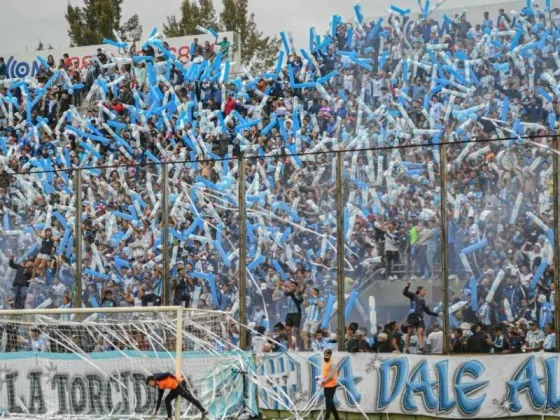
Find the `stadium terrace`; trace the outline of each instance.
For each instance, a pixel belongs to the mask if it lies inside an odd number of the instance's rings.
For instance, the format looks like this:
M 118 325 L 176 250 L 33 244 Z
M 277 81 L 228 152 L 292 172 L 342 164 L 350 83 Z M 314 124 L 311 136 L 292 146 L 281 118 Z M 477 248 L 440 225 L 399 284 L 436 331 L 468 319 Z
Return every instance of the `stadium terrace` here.
M 458 353 L 513 353 L 555 350 L 557 260 L 554 249 L 558 216 L 554 203 L 560 62 L 559 10 L 533 5 L 515 13 L 487 14 L 482 22 L 470 22 L 468 11 L 438 20 L 431 17 L 441 4 L 427 5 L 418 13 L 392 6 L 389 18 L 366 20 L 357 4 L 349 21 L 333 15 L 326 33 L 312 28 L 306 48 L 297 48 L 288 33 L 281 33 L 282 45 L 276 65 L 262 75 L 245 68 L 239 73 L 230 73 L 229 45 L 209 49 L 197 43 L 190 48 L 192 54 L 179 60 L 156 29 L 136 48 L 113 40 L 93 53 L 89 66 L 77 66 L 69 60 L 42 59 L 36 78 L 7 78 L 6 64 L 0 59 L 0 178 L 2 222 L 0 300 L 6 309 L 179 305 L 238 313 L 254 332 L 247 340 L 256 353 L 344 347 L 351 352 L 441 353 L 444 349 Z M 3 351 L 53 351 L 51 339 L 22 331 L 14 343 L 3 344 Z M 422 292 L 427 316 L 412 320 L 414 291 Z M 240 309 L 239 267 L 247 276 L 245 307 Z M 241 334 L 232 324 L 223 346 L 237 345 Z M 347 331 L 336 331 L 336 316 L 344 314 Z M 409 299 L 401 293 L 410 280 L 412 293 Z M 99 351 L 112 350 L 115 343 L 100 343 Z M 344 308 L 336 295 L 345 296 Z

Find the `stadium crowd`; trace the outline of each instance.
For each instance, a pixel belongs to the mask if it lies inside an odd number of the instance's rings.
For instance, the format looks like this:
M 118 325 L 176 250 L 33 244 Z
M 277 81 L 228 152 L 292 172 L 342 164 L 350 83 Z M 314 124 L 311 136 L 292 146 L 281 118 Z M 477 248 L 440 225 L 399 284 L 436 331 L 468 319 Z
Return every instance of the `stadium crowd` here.
M 88 68 L 78 69 L 70 62 L 48 59 L 36 81 L 0 81 L 1 210 L 3 214 L 1 300 L 17 308 L 72 307 L 73 296 L 80 293 L 85 307 L 160 305 L 162 296 L 163 257 L 171 261 L 172 303 L 194 307 L 237 311 L 238 229 L 237 219 L 239 156 L 243 154 L 246 178 L 249 321 L 258 332 L 253 339 L 255 349 L 319 349 L 338 338 L 329 331 L 332 298 L 336 293 L 336 161 L 333 149 L 344 149 L 344 247 L 346 292 L 360 294 L 349 312 L 360 321 L 346 335 L 348 349 L 407 350 L 398 344 L 399 326 L 407 318 L 406 298 L 395 321 L 378 330 L 377 322 L 364 316 L 369 294 L 375 295 L 377 284 L 393 281 L 397 290 L 407 280 L 441 291 L 441 143 L 445 143 L 448 251 L 450 295 L 450 325 L 456 333 L 452 348 L 469 348 L 469 331 L 477 339 L 482 324 L 489 349 L 523 348 L 523 343 L 534 350 L 533 325 L 554 335 L 551 325 L 555 308 L 551 135 L 555 132 L 558 103 L 560 10 L 546 11 L 535 5 L 516 14 L 486 15 L 483 22 L 471 23 L 467 12 L 440 21 L 395 13 L 383 21 L 363 21 L 358 8 L 355 21 L 334 20 L 326 37 L 314 36 L 308 52 L 299 52 L 286 42 L 276 70 L 260 75 L 246 73 L 224 83 L 228 71 L 221 53 L 197 44 L 188 63 L 171 60 L 161 39 L 151 39 L 129 57 L 116 57 L 100 48 Z M 73 290 L 75 273 L 72 228 L 76 216 L 73 180 L 79 167 L 82 178 L 83 290 Z M 169 192 L 170 255 L 163 256 L 161 184 L 166 180 Z M 433 323 L 423 351 L 435 351 L 448 334 Z M 381 320 L 395 302 L 385 302 L 373 310 Z M 263 338 L 267 333 L 281 339 L 270 343 Z

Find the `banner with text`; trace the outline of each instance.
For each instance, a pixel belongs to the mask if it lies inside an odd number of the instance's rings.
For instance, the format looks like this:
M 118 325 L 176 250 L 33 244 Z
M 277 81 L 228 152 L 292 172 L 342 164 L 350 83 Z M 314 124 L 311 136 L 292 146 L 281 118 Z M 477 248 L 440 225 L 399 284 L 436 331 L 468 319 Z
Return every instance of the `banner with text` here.
M 503 417 L 521 415 L 552 415 L 560 410 L 560 397 L 558 363 L 559 355 L 544 353 L 494 356 L 458 357 L 376 354 L 362 353 L 358 354 L 334 353 L 333 357 L 338 367 L 338 386 L 335 403 L 340 411 L 371 413 L 400 413 L 455 418 L 475 417 L 480 418 Z M 287 397 L 282 401 L 270 394 L 264 386 L 259 389 L 259 404 L 262 409 L 293 410 L 289 400 L 299 409 L 324 409 L 323 393 L 317 380 L 321 376 L 322 354 L 291 353 L 266 354 L 258 364 L 257 371 L 277 393 L 283 391 Z
M 80 68 L 88 66 L 92 55 L 96 53 L 98 48 L 103 48 L 118 57 L 122 56 L 114 46 L 105 44 L 80 47 L 74 47 L 61 50 L 48 50 L 9 54 L 4 56 L 7 68 L 7 78 L 17 78 L 34 77 L 37 73 L 40 67 L 40 63 L 37 59 L 37 55 L 45 59 L 52 54 L 57 67 L 64 53 L 68 53 L 70 58 L 73 63 L 77 63 Z M 209 41 L 212 47 L 219 51 L 220 48 L 215 45 L 216 42 L 221 42 L 225 36 L 232 45 L 229 54 L 229 59 L 232 63 L 230 74 L 239 72 L 240 62 L 240 50 L 234 46 L 237 36 L 232 32 L 222 32 L 217 40 L 208 34 L 168 38 L 163 39 L 168 43 L 171 52 L 175 54 L 182 62 L 191 58 L 191 47 L 196 37 L 200 45 L 204 45 L 204 41 Z M 141 43 L 137 43 L 139 50 Z
M 146 377 L 157 372 L 175 372 L 175 360 L 168 354 L 148 352 L 112 351 L 101 353 L 95 353 L 82 357 L 74 354 L 28 353 L 0 353 L 0 413 L 27 414 L 46 416 L 61 415 L 94 415 L 99 417 L 109 415 L 153 415 L 158 391 L 146 385 Z M 234 417 L 244 406 L 244 395 L 251 408 L 256 409 L 255 387 L 249 387 L 244 391 L 243 387 L 247 385 L 241 376 L 233 371 L 232 367 L 243 357 L 244 366 L 254 366 L 250 356 L 235 354 L 212 357 L 207 353 L 183 353 L 183 374 L 187 379 L 193 393 L 213 417 Z M 192 406 L 188 409 L 191 415 L 199 414 L 197 409 Z M 164 415 L 165 410 L 163 402 L 159 414 Z M 189 405 L 183 400 L 183 413 Z

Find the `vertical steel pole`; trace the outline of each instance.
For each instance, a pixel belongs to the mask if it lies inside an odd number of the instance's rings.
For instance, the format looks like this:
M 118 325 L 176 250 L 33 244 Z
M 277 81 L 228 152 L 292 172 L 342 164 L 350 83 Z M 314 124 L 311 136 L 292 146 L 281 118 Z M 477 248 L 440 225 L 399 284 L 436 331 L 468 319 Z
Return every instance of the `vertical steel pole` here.
M 448 354 L 450 349 L 448 337 L 449 331 L 449 317 L 448 308 L 449 304 L 448 279 L 448 234 L 447 230 L 448 226 L 447 215 L 447 162 L 446 145 L 444 144 L 439 146 L 440 180 L 440 193 L 441 197 L 440 202 L 441 245 L 441 268 L 442 290 L 442 310 L 441 317 L 443 321 L 442 329 L 444 333 L 443 348 L 443 353 Z
M 336 217 L 337 223 L 336 235 L 337 241 L 337 305 L 337 335 L 338 351 L 344 351 L 345 323 L 345 316 L 344 312 L 345 304 L 344 259 L 344 221 L 343 185 L 344 181 L 343 176 L 343 152 L 339 150 L 336 153 L 336 209 L 337 213 Z
M 76 207 L 75 211 L 74 234 L 75 253 L 74 253 L 76 261 L 75 266 L 75 286 L 74 307 L 78 308 L 82 307 L 82 246 L 83 239 L 82 230 L 82 174 L 81 169 L 75 169 L 74 174 L 74 193 L 76 198 L 75 203 Z
M 560 201 L 559 190 L 560 159 L 558 155 L 560 142 L 558 138 L 558 134 L 555 133 L 553 140 L 553 203 L 554 229 L 554 242 L 553 246 L 554 262 L 554 281 L 556 288 L 554 303 L 555 308 L 554 315 L 554 323 L 555 331 L 557 331 L 560 324 L 560 296 L 559 292 L 560 280 L 560 275 L 559 271 L 560 265 L 559 247 L 560 243 Z M 556 333 L 556 351 L 560 351 L 560 334 Z
M 179 307 L 177 311 L 177 323 L 176 346 L 176 373 L 175 377 L 179 380 L 183 379 L 182 378 L 182 356 L 183 332 L 182 334 L 183 326 L 183 318 L 185 313 L 182 307 Z M 175 420 L 181 420 L 181 398 L 180 396 L 176 398 L 175 409 Z
M 162 203 L 161 207 L 162 229 L 163 255 L 163 305 L 168 306 L 171 300 L 171 294 L 169 272 L 170 274 L 169 259 L 169 211 L 168 172 L 168 167 L 167 163 L 162 163 L 161 184 L 161 197 Z
M 245 351 L 249 343 L 247 341 L 247 333 L 243 326 L 247 324 L 247 284 L 246 261 L 246 204 L 245 181 L 245 162 L 241 153 L 239 154 L 238 161 L 238 228 L 239 236 L 238 240 L 239 254 L 239 278 L 238 282 L 239 304 L 239 322 L 241 326 L 239 333 L 240 335 L 240 348 Z

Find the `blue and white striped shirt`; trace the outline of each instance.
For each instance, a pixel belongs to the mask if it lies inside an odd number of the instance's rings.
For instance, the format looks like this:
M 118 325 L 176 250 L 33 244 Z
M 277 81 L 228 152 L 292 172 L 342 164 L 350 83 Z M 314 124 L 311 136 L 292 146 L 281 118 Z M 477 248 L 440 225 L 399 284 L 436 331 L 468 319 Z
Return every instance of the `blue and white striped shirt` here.
M 163 294 L 163 283 L 162 278 L 160 275 L 156 280 L 154 290 L 154 294 L 161 297 Z
M 306 317 L 308 321 L 317 322 L 321 320 L 322 314 L 322 308 L 318 306 L 318 303 L 324 302 L 322 297 L 313 298 L 315 297 L 310 297 L 307 302 L 309 304 L 306 308 Z

